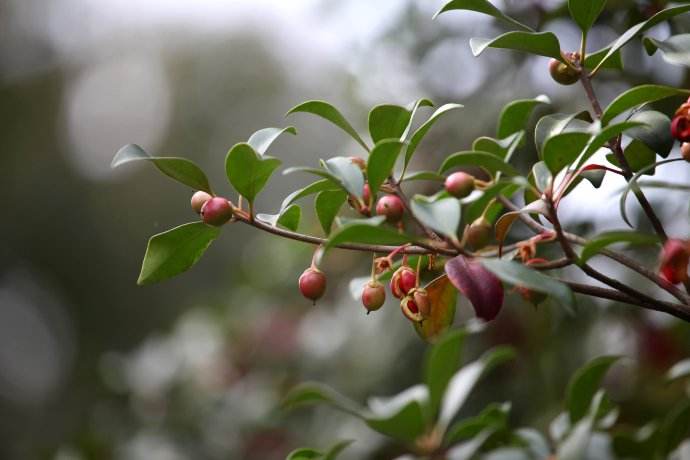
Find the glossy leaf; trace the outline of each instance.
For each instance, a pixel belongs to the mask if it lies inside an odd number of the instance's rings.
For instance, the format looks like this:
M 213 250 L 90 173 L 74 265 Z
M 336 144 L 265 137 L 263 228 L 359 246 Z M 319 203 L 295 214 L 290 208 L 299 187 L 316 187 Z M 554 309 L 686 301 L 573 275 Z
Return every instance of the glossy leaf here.
M 592 26 L 603 10 L 606 4 L 606 0 L 568 0 L 568 7 L 571 16 L 585 34 Z
M 491 153 L 501 158 L 506 162 L 508 162 L 517 148 L 524 139 L 524 131 L 521 130 L 506 137 L 499 140 L 484 136 L 477 138 L 472 145 L 472 150 L 477 151 L 481 151 Z
M 313 114 L 323 118 L 329 121 L 347 133 L 365 149 L 368 152 L 369 148 L 356 131 L 343 115 L 332 105 L 324 101 L 312 100 L 298 105 L 289 110 L 286 115 L 300 112 Z
M 537 213 L 547 215 L 547 204 L 541 199 L 528 204 L 518 211 L 513 211 L 503 214 L 496 222 L 494 226 L 496 239 L 499 244 L 499 257 L 501 257 L 503 244 L 514 222 L 519 218 L 521 214 L 530 214 Z
M 281 209 L 285 209 L 291 204 L 301 198 L 327 190 L 339 190 L 340 188 L 336 183 L 329 179 L 322 179 L 292 193 L 285 198 L 281 204 Z
M 586 417 L 578 422 L 572 429 L 570 433 L 558 447 L 557 456 L 558 460 L 584 460 L 587 458 L 586 454 L 594 428 L 595 420 L 603 399 L 604 395 L 603 391 L 599 391 L 593 398 Z
M 322 459 L 324 454 L 320 451 L 314 449 L 308 448 L 298 448 L 289 453 L 285 460 L 301 460 Z
M 657 50 L 661 50 L 663 59 L 667 62 L 676 65 L 690 67 L 690 34 L 680 34 L 672 36 L 667 39 L 662 41 L 651 37 L 644 37 L 643 43 L 648 54 L 653 55 Z
M 568 310 L 573 310 L 575 301 L 573 294 L 570 288 L 565 284 L 526 266 L 512 260 L 486 259 L 481 261 L 485 267 L 503 281 L 516 286 L 523 286 L 535 291 L 551 296 Z
M 411 137 L 405 153 L 405 159 L 404 163 L 405 169 L 410 162 L 418 146 L 431 128 L 440 117 L 449 111 L 464 107 L 460 104 L 450 103 L 440 107 L 413 133 Z
M 403 145 L 399 140 L 393 139 L 386 139 L 376 144 L 370 154 L 367 163 L 367 177 L 370 189 L 372 199 L 376 196 L 380 187 L 392 173 L 397 159 L 401 151 Z
M 487 0 L 452 0 L 447 3 L 438 11 L 433 16 L 434 20 L 439 15 L 445 12 L 455 10 L 467 10 L 482 13 L 498 19 L 507 24 L 526 31 L 533 31 L 533 29 L 506 15 Z
M 494 48 L 509 49 L 553 58 L 562 61 L 561 50 L 558 38 L 551 32 L 535 32 L 513 31 L 501 35 L 493 39 L 481 38 L 474 38 L 470 39 L 470 46 L 474 56 L 478 56 L 489 47 Z
M 652 175 L 654 174 L 654 168 L 646 169 L 647 167 L 655 165 L 656 155 L 647 145 L 635 139 L 625 147 L 623 152 L 631 171 L 636 172 L 644 169 L 645 174 Z M 617 156 L 612 153 L 606 156 L 606 159 L 612 164 L 621 167 Z
M 497 132 L 497 138 L 504 138 L 523 129 L 528 121 L 534 109 L 539 105 L 552 103 L 547 95 L 540 95 L 533 99 L 523 99 L 513 101 L 504 106 L 499 117 Z
M 364 185 L 364 177 L 361 169 L 356 165 L 347 157 L 333 157 L 321 163 L 325 170 L 329 172 L 332 176 L 336 178 L 346 191 L 358 198 L 362 197 Z
M 425 362 L 425 368 L 424 379 L 429 391 L 429 397 L 431 413 L 436 414 L 443 394 L 451 378 L 459 368 L 463 344 L 466 334 L 463 330 L 458 330 L 443 335 L 428 352 Z M 455 292 L 455 289 L 445 275 L 445 282 Z
M 427 197 L 420 195 L 415 195 L 410 202 L 410 208 L 415 217 L 420 220 L 423 224 L 440 233 L 452 239 L 457 239 L 457 233 L 460 220 L 460 205 L 457 199 L 453 198 L 442 198 L 435 201 Z
M 669 8 L 661 11 L 650 18 L 631 27 L 610 45 L 607 52 L 600 62 L 597 68 L 603 66 L 610 57 L 624 46 L 637 35 L 660 23 L 680 14 L 690 11 L 690 6 L 686 5 Z
M 573 424 L 583 418 L 586 414 L 595 394 L 598 390 L 604 377 L 612 365 L 621 358 L 620 356 L 602 356 L 594 359 L 581 368 L 576 371 L 569 383 L 566 392 L 566 402 L 571 424 Z
M 351 440 L 344 440 L 337 443 L 330 447 L 324 456 L 324 460 L 335 460 L 339 455 L 339 454 L 355 441 Z
M 494 319 L 498 314 L 503 305 L 504 293 L 500 280 L 479 261 L 460 255 L 448 261 L 445 266 L 445 271 L 453 285 L 471 302 L 477 316 L 486 321 Z
M 372 415 L 368 415 L 365 419 L 369 427 L 383 434 L 408 443 L 412 442 L 425 431 L 426 423 L 423 408 L 428 402 L 428 391 L 424 385 L 417 385 L 406 390 L 401 393 L 390 398 L 370 398 L 368 404 Z
M 250 145 L 245 143 L 238 143 L 230 149 L 226 157 L 226 173 L 230 182 L 237 191 L 251 203 L 252 203 L 258 194 L 264 187 L 272 174 L 280 165 L 281 161 L 275 158 L 269 157 L 262 157 L 256 153 Z
M 463 217 L 466 222 L 472 222 L 478 218 L 483 213 L 487 206 L 491 206 L 492 201 L 499 193 L 508 198 L 527 185 L 523 178 L 519 177 L 511 178 L 511 181 L 502 180 L 492 185 L 487 189 L 475 200 L 465 206 L 463 210 Z M 500 213 L 502 209 L 501 203 L 493 203 L 497 205 L 495 212 L 490 211 L 485 215 L 489 221 L 493 221 Z M 513 180 L 520 180 L 520 183 L 510 182 Z
M 553 179 L 553 175 L 551 171 L 545 162 L 546 161 L 539 161 L 534 164 L 532 168 L 532 173 L 534 180 L 534 184 L 538 191 L 543 192 L 550 189 L 552 187 Z
M 415 329 L 419 336 L 426 341 L 431 343 L 435 343 L 437 339 L 447 332 L 453 323 L 456 309 L 457 291 L 445 275 L 438 277 L 425 286 L 430 300 L 431 310 L 430 316 L 421 323 L 415 323 Z M 411 260 L 410 265 L 414 266 Z
M 452 445 L 464 439 L 471 438 L 478 435 L 482 431 L 488 428 L 498 431 L 507 429 L 508 415 L 511 407 L 510 403 L 497 404 L 493 403 L 485 407 L 479 415 L 461 420 L 451 426 L 448 430 L 445 437 L 445 444 Z
M 624 243 L 638 245 L 648 245 L 657 244 L 659 240 L 658 236 L 631 231 L 610 231 L 598 235 L 592 239 L 584 246 L 580 255 L 580 263 L 584 264 L 592 257 L 609 245 L 619 243 Z
M 297 231 L 301 217 L 301 208 L 297 205 L 293 204 L 283 209 L 277 214 L 272 215 L 266 214 L 258 214 L 256 218 L 273 226 L 280 226 L 293 231 Z
M 598 132 L 595 136 L 591 138 L 583 152 L 577 165 L 578 169 L 582 167 L 590 157 L 611 140 L 613 140 L 618 136 L 628 130 L 636 127 L 643 126 L 641 122 L 626 121 L 620 123 L 609 125 Z
M 251 135 L 247 142 L 259 155 L 264 155 L 273 142 L 284 133 L 289 133 L 294 135 L 298 134 L 295 128 L 291 126 L 284 128 L 265 128 L 257 131 Z
M 420 98 L 414 102 L 411 106 L 410 110 L 411 114 L 410 119 L 403 133 L 400 137 L 400 141 L 405 141 L 410 133 L 414 119 L 417 113 L 421 107 L 434 107 L 434 103 L 430 100 L 426 98 Z
M 397 105 L 383 104 L 375 107 L 370 111 L 368 119 L 369 131 L 375 145 L 381 140 L 394 138 L 399 139 L 403 134 L 411 119 L 411 112 L 405 108 Z
M 690 94 L 690 91 L 673 87 L 649 84 L 645 84 L 630 89 L 621 94 L 612 101 L 606 108 L 603 113 L 601 118 L 602 124 L 607 125 L 613 118 L 622 113 L 639 105 L 675 96 Z
M 111 167 L 115 168 L 123 164 L 135 161 L 144 160 L 152 162 L 161 172 L 177 181 L 190 187 L 195 190 L 200 190 L 213 194 L 207 178 L 203 171 L 193 162 L 184 158 L 170 157 L 154 157 L 150 155 L 141 147 L 135 144 L 128 144 L 121 148 L 114 157 L 111 163 Z
M 549 137 L 544 143 L 542 153 L 542 158 L 553 175 L 557 174 L 576 160 L 590 139 L 590 134 L 582 132 L 566 132 Z
M 630 118 L 630 122 L 636 122 L 641 123 L 641 126 L 635 127 L 627 131 L 627 135 L 642 142 L 654 152 L 665 158 L 667 157 L 673 147 L 675 141 L 671 134 L 670 126 L 671 122 L 668 116 L 660 112 L 651 110 L 634 113 Z
M 442 399 L 441 409 L 438 421 L 438 425 L 445 430 L 463 406 L 472 390 L 482 376 L 500 364 L 514 358 L 515 353 L 511 347 L 498 347 L 487 352 L 479 359 L 462 367 L 459 371 L 455 373 L 448 383 L 446 390 Z
M 495 431 L 491 428 L 487 428 L 472 438 L 472 439 L 460 444 L 454 446 L 449 449 L 445 456 L 447 460 L 469 460 L 476 458 L 476 454 L 478 453 L 482 446 Z
M 549 138 L 567 131 L 586 131 L 584 124 L 581 120 L 577 120 L 578 114 L 567 114 L 557 113 L 542 117 L 537 123 L 535 127 L 535 144 L 541 157 L 544 145 Z
M 620 50 L 616 51 L 608 57 L 607 56 L 610 47 L 605 47 L 597 51 L 593 52 L 587 54 L 584 65 L 586 69 L 594 69 L 601 63 L 604 58 L 606 58 L 601 67 L 603 68 L 610 69 L 623 70 L 623 63 Z
M 511 176 L 516 176 L 520 174 L 515 168 L 507 163 L 501 158 L 493 154 L 487 152 L 469 151 L 461 151 L 453 154 L 447 157 L 442 164 L 439 170 L 440 174 L 457 167 L 466 166 L 479 166 L 485 168 L 489 173 L 494 174 L 499 171 Z
M 378 244 L 399 245 L 414 241 L 415 237 L 399 233 L 391 229 L 378 226 L 384 222 L 385 217 L 381 216 L 378 216 L 367 219 L 359 219 L 351 221 L 333 231 L 325 247 L 328 249 L 343 243 L 357 243 Z
M 414 172 L 407 172 L 402 180 L 406 182 L 411 181 L 422 181 L 420 180 L 428 181 L 432 181 L 441 182 L 445 181 L 445 176 L 433 171 L 418 171 Z
M 194 222 L 179 226 L 165 232 L 154 235 L 149 240 L 137 284 L 144 285 L 161 281 L 170 278 L 187 270 L 197 263 L 203 254 L 220 232 L 220 228 L 209 226 L 201 222 Z
M 281 403 L 281 407 L 286 410 L 289 410 L 307 405 L 324 404 L 329 405 L 349 414 L 362 419 L 364 409 L 354 402 L 327 386 L 319 383 L 307 382 L 298 385 L 290 390 Z
M 327 190 L 319 193 L 315 199 L 315 210 L 320 223 L 326 235 L 330 234 L 332 224 L 334 220 L 347 198 L 347 194 L 340 190 Z

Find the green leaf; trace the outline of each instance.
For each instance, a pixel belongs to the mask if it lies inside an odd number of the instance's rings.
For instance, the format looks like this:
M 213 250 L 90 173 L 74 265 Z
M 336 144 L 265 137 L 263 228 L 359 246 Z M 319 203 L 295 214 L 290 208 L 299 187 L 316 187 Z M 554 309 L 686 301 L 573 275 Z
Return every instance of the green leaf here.
M 367 219 L 359 219 L 351 221 L 334 231 L 331 235 L 324 249 L 329 249 L 343 243 L 389 244 L 392 245 L 399 245 L 415 241 L 413 236 L 402 234 L 387 228 L 378 226 L 384 222 L 385 216 L 378 216 Z
M 286 460 L 302 460 L 319 459 L 323 458 L 323 453 L 317 450 L 309 448 L 299 448 L 292 451 L 286 458 Z
M 552 137 L 565 132 L 587 132 L 590 127 L 590 125 L 579 119 L 580 114 L 567 114 L 557 113 L 542 117 L 537 123 L 535 127 L 535 145 L 540 156 L 543 157 L 542 153 L 545 143 Z
M 615 139 L 619 135 L 630 129 L 641 126 L 644 126 L 639 122 L 627 121 L 607 126 L 596 134 L 589 142 L 583 152 L 577 165 L 577 169 L 581 168 L 594 153 L 608 142 Z
M 333 157 L 321 163 L 325 170 L 336 178 L 346 191 L 358 198 L 362 197 L 364 185 L 364 177 L 361 169 L 347 157 Z
M 490 137 L 483 136 L 476 139 L 475 140 L 472 145 L 472 150 L 491 153 L 501 158 L 505 161 L 508 162 L 517 148 L 524 139 L 524 131 L 521 130 L 506 137 L 500 140 L 494 139 Z
M 690 94 L 690 91 L 682 89 L 665 86 L 649 84 L 645 84 L 630 89 L 621 94 L 610 103 L 604 111 L 601 119 L 602 125 L 607 125 L 613 118 L 622 113 L 639 105 L 663 99 L 674 96 Z
M 420 220 L 423 224 L 440 233 L 454 240 L 457 240 L 457 233 L 461 215 L 460 205 L 458 200 L 454 198 L 443 198 L 434 201 L 428 197 L 420 195 L 415 195 L 410 202 L 410 208 L 415 217 Z
M 264 155 L 273 142 L 281 135 L 284 133 L 289 133 L 294 135 L 298 134 L 295 128 L 291 126 L 284 128 L 265 128 L 257 131 L 251 135 L 247 142 L 259 155 Z
M 486 48 L 490 48 L 510 49 L 553 58 L 562 61 L 561 50 L 558 38 L 552 32 L 532 32 L 515 31 L 509 32 L 492 39 L 482 38 L 470 38 L 470 45 L 473 55 L 478 57 Z
M 367 176 L 370 189 L 370 196 L 374 199 L 380 187 L 392 173 L 397 159 L 401 151 L 403 143 L 396 139 L 386 139 L 376 144 L 370 154 L 367 163 Z
M 610 45 L 607 52 L 598 65 L 594 70 L 595 71 L 600 67 L 615 53 L 624 46 L 637 35 L 660 23 L 680 14 L 690 11 L 690 6 L 686 5 L 669 8 L 661 11 L 650 18 L 631 27 Z
M 418 385 L 408 389 L 397 395 L 390 398 L 370 398 L 368 405 L 372 414 L 365 418 L 367 425 L 380 433 L 408 443 L 414 442 L 424 431 L 426 427 L 423 406 L 428 402 L 428 390 L 422 385 Z
M 447 445 L 452 445 L 464 439 L 475 437 L 484 429 L 491 428 L 497 431 L 504 430 L 507 426 L 509 412 L 511 407 L 511 403 L 496 404 L 498 403 L 491 403 L 477 416 L 468 418 L 461 420 L 450 427 L 446 435 L 444 443 Z
M 226 157 L 226 173 L 230 182 L 237 191 L 252 204 L 258 194 L 264 187 L 272 174 L 280 165 L 281 161 L 275 158 L 269 157 L 261 157 L 248 143 L 238 143 L 230 149 Z
M 544 143 L 542 153 L 542 157 L 545 163 L 553 175 L 558 174 L 561 170 L 574 162 L 579 156 L 581 152 L 585 147 L 592 136 L 588 133 L 573 131 L 575 132 L 566 132 L 549 137 Z
M 434 103 L 430 100 L 425 98 L 420 98 L 412 104 L 411 111 L 410 109 L 411 114 L 410 119 L 403 133 L 400 137 L 401 142 L 402 141 L 406 140 L 412 128 L 413 122 L 416 114 L 421 107 L 433 107 Z
M 425 382 L 429 390 L 429 400 L 430 412 L 435 415 L 439 408 L 442 396 L 445 391 L 449 381 L 458 369 L 460 362 L 462 351 L 462 347 L 466 333 L 461 330 L 448 333 L 441 337 L 429 351 L 425 363 Z
M 332 224 L 340 209 L 347 199 L 347 195 L 345 192 L 338 190 L 327 190 L 319 193 L 315 199 L 315 210 L 320 223 L 326 235 L 330 234 Z
M 619 243 L 625 243 L 639 245 L 650 245 L 657 244 L 659 240 L 658 236 L 645 234 L 633 231 L 610 231 L 598 235 L 587 243 L 583 248 L 579 258 L 582 265 L 604 248 L 612 244 Z
M 497 138 L 504 138 L 523 129 L 533 111 L 538 105 L 551 103 L 550 99 L 545 95 L 540 95 L 533 99 L 523 99 L 513 101 L 504 106 L 499 117 L 497 132 Z
M 259 214 L 255 217 L 261 221 L 265 222 L 275 227 L 279 225 L 292 231 L 297 231 L 301 217 L 301 208 L 294 204 L 284 208 L 277 214 Z
M 587 417 L 577 423 L 573 428 L 569 434 L 558 447 L 557 452 L 557 458 L 560 460 L 584 460 L 587 458 L 586 454 L 594 428 L 596 417 L 604 397 L 603 391 L 599 391 L 592 399 L 592 403 L 589 407 L 589 411 Z
M 647 111 L 637 112 L 630 117 L 630 121 L 642 123 L 642 125 L 628 130 L 627 135 L 642 142 L 654 152 L 665 158 L 667 157 L 674 145 L 674 138 L 672 137 L 670 127 L 671 121 L 667 115 L 657 111 L 649 110 Z
M 568 8 L 573 19 L 585 34 L 592 26 L 603 10 L 606 4 L 606 0 L 568 0 Z
M 595 394 L 599 388 L 604 377 L 611 366 L 620 359 L 620 356 L 602 356 L 594 359 L 576 371 L 569 383 L 566 392 L 566 402 L 571 424 L 573 424 L 583 418 L 586 414 Z
M 368 151 L 368 147 L 352 126 L 340 112 L 332 105 L 324 101 L 312 100 L 298 105 L 289 110 L 286 115 L 288 115 L 299 112 L 310 113 L 321 117 L 329 121 L 347 133 L 365 149 Z
M 368 119 L 369 129 L 370 134 L 375 144 L 384 139 L 394 138 L 399 139 L 403 134 L 411 119 L 411 112 L 405 108 L 397 105 L 384 104 L 376 106 L 370 111 Z
M 607 55 L 610 48 L 606 47 L 597 51 L 587 54 L 584 65 L 586 69 L 592 69 L 597 67 Z M 617 50 L 603 62 L 602 67 L 603 68 L 619 70 L 623 70 L 623 64 L 620 50 Z
M 686 399 L 677 403 L 668 414 L 659 429 L 657 445 L 658 458 L 668 458 L 668 454 L 676 449 L 680 443 L 690 435 L 690 400 Z
M 175 276 L 191 268 L 200 258 L 220 232 L 220 228 L 209 226 L 201 222 L 194 222 L 179 226 L 165 232 L 154 235 L 149 240 L 137 284 L 142 285 L 158 282 Z
M 642 142 L 634 139 L 624 150 L 624 155 L 630 168 L 634 172 L 636 172 L 644 169 L 646 174 L 650 175 L 654 175 L 654 169 L 648 170 L 646 168 L 654 165 L 656 158 L 656 154 L 646 145 Z M 614 165 L 621 167 L 617 157 L 617 156 L 612 153 L 606 156 L 607 160 Z
M 568 310 L 573 310 L 575 302 L 573 294 L 570 288 L 565 284 L 539 272 L 514 261 L 497 259 L 486 259 L 481 261 L 485 267 L 503 281 L 516 286 L 523 286 L 535 291 L 551 296 Z
M 210 194 L 213 194 L 207 178 L 203 171 L 193 162 L 184 158 L 170 157 L 155 157 L 151 156 L 141 147 L 135 144 L 128 144 L 123 147 L 117 152 L 112 161 L 111 167 L 115 168 L 123 164 L 135 161 L 144 160 L 151 161 L 161 172 L 177 181 L 190 187 L 195 190 L 203 190 Z
M 281 205 L 281 209 L 284 209 L 297 200 L 306 196 L 328 190 L 339 190 L 341 186 L 329 179 L 324 179 L 313 183 L 301 189 L 294 191 L 284 199 Z
M 511 347 L 498 347 L 487 352 L 479 359 L 462 367 L 460 370 L 453 375 L 448 384 L 442 400 L 441 412 L 439 416 L 438 425 L 442 430 L 446 429 L 462 407 L 466 401 L 470 393 L 481 377 L 498 365 L 509 360 L 514 358 L 515 353 Z
M 666 375 L 666 379 L 670 381 L 685 377 L 690 376 L 690 359 L 685 359 L 678 362 L 668 371 Z
M 324 457 L 324 460 L 335 460 L 337 456 L 351 444 L 355 441 L 351 440 L 344 440 L 335 444 L 329 448 Z
M 475 151 L 463 151 L 452 154 L 445 159 L 439 170 L 441 174 L 451 169 L 462 166 L 479 166 L 484 168 L 492 175 L 499 171 L 511 176 L 518 176 L 519 172 L 513 167 L 507 163 L 501 158 L 491 153 Z
M 445 182 L 445 176 L 433 171 L 417 171 L 415 172 L 410 172 L 406 173 L 402 181 L 430 181 Z
M 323 384 L 311 382 L 307 382 L 298 385 L 289 391 L 281 403 L 281 407 L 286 410 L 290 410 L 307 405 L 324 404 L 329 405 L 349 414 L 359 418 L 363 418 L 362 414 L 363 410 L 358 404 L 342 395 L 331 388 Z
M 495 430 L 491 428 L 487 428 L 474 437 L 470 440 L 452 447 L 448 451 L 446 455 L 449 460 L 471 460 L 475 458 L 482 446 L 494 432 Z
M 643 37 L 643 43 L 648 54 L 653 55 L 659 48 L 662 52 L 662 56 L 665 61 L 671 64 L 690 67 L 690 34 L 680 34 L 669 37 L 666 41 L 657 40 L 652 37 Z
M 409 144 L 406 149 L 404 167 L 406 168 L 420 143 L 437 120 L 444 114 L 452 110 L 464 107 L 460 104 L 450 103 L 449 104 L 445 104 L 437 109 L 413 134 L 410 139 Z
M 534 184 L 538 191 L 543 192 L 551 188 L 553 181 L 553 175 L 551 171 L 547 165 L 544 161 L 539 161 L 534 164 L 532 170 L 532 174 L 534 178 Z
M 472 222 L 478 218 L 491 203 L 494 198 L 500 193 L 508 198 L 528 184 L 526 182 L 519 184 L 507 181 L 499 181 L 487 189 L 474 201 L 466 205 L 463 211 L 463 215 L 465 222 Z M 496 211 L 488 213 L 486 216 L 489 221 L 493 221 L 502 209 L 501 203 L 497 203 Z M 511 179 L 521 179 L 519 176 Z
M 452 0 L 444 5 L 440 10 L 435 13 L 433 17 L 434 19 L 439 15 L 445 12 L 455 10 L 466 10 L 473 11 L 485 14 L 500 20 L 507 24 L 526 31 L 533 31 L 533 29 L 506 15 L 487 0 Z

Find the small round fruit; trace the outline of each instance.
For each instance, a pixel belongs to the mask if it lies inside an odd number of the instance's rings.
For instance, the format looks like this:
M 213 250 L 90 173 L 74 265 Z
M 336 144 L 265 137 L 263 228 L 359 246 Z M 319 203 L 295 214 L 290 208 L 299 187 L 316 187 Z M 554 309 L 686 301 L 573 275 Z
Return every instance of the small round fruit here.
M 391 279 L 390 286 L 392 294 L 397 298 L 401 298 L 408 294 L 413 289 L 417 286 L 417 278 L 416 273 L 411 267 L 404 265 L 394 272 L 394 273 Z
M 690 162 L 690 143 L 686 142 L 684 142 L 683 144 L 682 142 L 680 149 L 682 158 L 688 162 Z
M 213 198 L 211 195 L 204 191 L 197 191 L 192 195 L 191 200 L 191 206 L 194 211 L 199 215 L 203 206 L 207 201 Z
M 220 197 L 213 197 L 204 203 L 200 211 L 203 222 L 209 225 L 220 226 L 226 223 L 233 216 L 232 208 L 227 199 Z
M 381 308 L 385 302 L 385 288 L 379 281 L 369 281 L 365 286 L 362 293 L 362 303 L 368 312 L 375 311 Z
M 419 323 L 424 319 L 422 316 L 416 303 L 412 296 L 408 295 L 403 298 L 401 302 L 401 310 L 406 318 L 407 317 L 410 321 Z
M 376 207 L 376 213 L 379 215 L 385 216 L 387 221 L 391 223 L 397 223 L 402 219 L 404 212 L 404 206 L 402 201 L 397 195 L 386 195 L 378 200 Z
M 484 218 L 480 217 L 465 229 L 465 242 L 475 250 L 481 249 L 487 245 L 491 238 L 492 228 L 490 223 Z
M 554 80 L 560 84 L 565 85 L 571 85 L 575 83 L 579 80 L 580 74 L 579 72 L 566 64 L 558 60 L 552 58 L 549 62 L 549 71 L 551 76 Z
M 451 195 L 457 198 L 465 198 L 474 190 L 474 177 L 471 175 L 464 172 L 456 172 L 447 177 L 445 184 L 445 190 Z
M 321 271 L 315 268 L 308 268 L 300 275 L 298 283 L 301 294 L 306 298 L 311 300 L 315 304 L 317 300 L 321 298 L 325 292 L 327 282 L 325 274 Z

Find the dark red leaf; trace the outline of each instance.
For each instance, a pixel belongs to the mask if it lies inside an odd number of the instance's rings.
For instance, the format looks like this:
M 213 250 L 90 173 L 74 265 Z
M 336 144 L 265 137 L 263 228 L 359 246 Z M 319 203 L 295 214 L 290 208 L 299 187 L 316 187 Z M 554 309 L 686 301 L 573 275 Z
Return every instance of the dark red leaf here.
M 504 295 L 503 287 L 499 279 L 479 262 L 460 255 L 448 261 L 445 266 L 445 270 L 450 280 L 457 289 L 470 300 L 477 316 L 487 321 L 493 320 L 498 314 L 503 305 Z

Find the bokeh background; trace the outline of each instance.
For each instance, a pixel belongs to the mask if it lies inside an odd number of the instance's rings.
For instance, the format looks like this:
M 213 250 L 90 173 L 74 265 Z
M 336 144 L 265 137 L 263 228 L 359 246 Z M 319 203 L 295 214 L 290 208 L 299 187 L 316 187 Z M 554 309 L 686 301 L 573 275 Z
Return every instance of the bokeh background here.
M 393 302 L 368 318 L 349 292 L 349 279 L 369 273 L 368 256 L 335 252 L 324 261 L 330 284 L 327 297 L 314 308 L 297 293 L 296 280 L 311 258 L 311 248 L 239 226 L 228 226 L 197 267 L 161 285 L 137 287 L 135 283 L 148 236 L 195 219 L 187 203 L 191 192 L 144 163 L 110 170 L 111 158 L 122 144 L 138 143 L 154 154 L 185 156 L 201 164 L 218 190 L 231 190 L 224 176 L 223 160 L 228 148 L 262 127 L 296 125 L 300 135 L 281 138 L 271 150 L 286 166 L 315 165 L 320 157 L 362 154 L 344 134 L 320 120 L 299 115 L 284 119 L 286 110 L 309 98 L 334 102 L 363 133 L 369 108 L 383 102 L 405 104 L 424 96 L 437 103 L 460 102 L 466 106 L 437 123 L 416 157 L 416 169 L 435 169 L 444 155 L 468 148 L 475 137 L 494 134 L 498 112 L 507 101 L 547 94 L 553 103 L 540 111 L 571 112 L 588 108 L 579 87 L 558 87 L 548 76 L 545 59 L 492 50 L 474 59 L 467 44 L 471 36 L 497 36 L 503 29 L 490 18 L 474 13 L 453 13 L 431 20 L 442 0 L 304 0 L 287 2 L 278 0 L 3 0 L 0 4 L 0 192 L 4 212 L 0 226 L 0 459 L 280 459 L 296 446 L 323 447 L 338 439 L 358 439 L 342 458 L 392 459 L 398 451 L 360 423 L 323 408 L 284 414 L 276 409 L 287 388 L 306 379 L 323 381 L 358 400 L 396 393 L 417 381 L 425 348 Z M 470 342 L 469 357 L 499 342 L 517 346 L 519 360 L 485 380 L 466 409 L 470 415 L 488 401 L 513 401 L 513 422 L 545 429 L 557 411 L 569 374 L 593 355 L 617 353 L 632 357 L 614 372 L 608 386 L 632 423 L 669 410 L 678 394 L 659 386 L 661 372 L 690 352 L 687 325 L 631 307 L 581 298 L 578 316 L 569 318 L 553 302 L 536 309 L 511 294 L 499 318 Z M 685 69 L 646 56 L 637 42 L 625 48 L 626 74 L 604 72 L 595 87 L 605 104 L 623 89 L 644 82 L 684 86 L 689 83 Z M 585 184 L 563 204 L 566 226 L 584 233 L 622 227 L 613 195 L 623 184 L 609 177 L 598 192 Z M 560 0 L 495 0 L 495 4 L 527 23 L 557 32 L 565 49 L 576 49 L 580 38 Z M 649 16 L 664 1 L 613 0 L 590 36 L 591 50 L 606 44 L 628 26 Z M 688 195 L 649 191 L 673 236 L 688 237 Z M 257 201 L 260 212 L 276 212 L 284 195 L 306 184 L 309 177 L 277 174 Z M 310 202 L 304 202 L 302 230 L 318 232 Z M 690 168 L 675 167 L 660 174 L 687 183 Z M 472 318 L 471 307 L 461 299 L 456 322 Z M 629 282 L 637 279 L 599 261 L 598 266 Z M 529 140 L 520 160 L 525 166 L 535 155 Z M 672 32 L 665 23 L 651 32 L 662 39 Z M 638 254 L 652 268 L 656 263 L 655 252 Z M 688 15 L 675 21 L 674 27 L 688 30 Z M 677 99 L 656 106 L 670 114 Z M 433 183 L 417 189 L 433 193 Z

